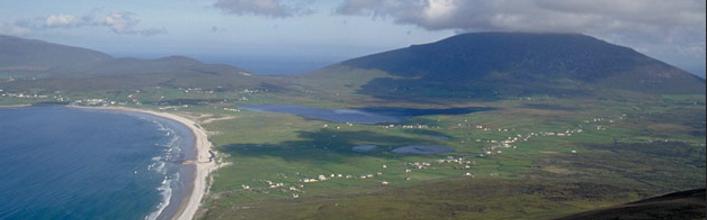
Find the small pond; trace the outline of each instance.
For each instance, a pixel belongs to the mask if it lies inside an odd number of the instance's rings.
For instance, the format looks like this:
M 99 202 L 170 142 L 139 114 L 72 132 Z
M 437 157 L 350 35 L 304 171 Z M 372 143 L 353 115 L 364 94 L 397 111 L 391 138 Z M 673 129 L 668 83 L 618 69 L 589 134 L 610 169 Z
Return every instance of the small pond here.
M 405 146 L 396 148 L 392 150 L 392 152 L 397 154 L 416 155 L 425 155 L 440 154 L 444 154 L 454 152 L 454 149 L 450 147 L 445 146 L 431 145 L 408 145 L 410 146 Z
M 375 145 L 357 145 L 359 146 L 354 146 L 352 149 L 352 151 L 360 153 L 366 153 L 371 152 L 379 148 Z
M 245 105 L 241 106 L 242 109 L 254 111 L 273 112 L 294 114 L 307 119 L 320 120 L 341 123 L 370 124 L 393 123 L 398 123 L 411 117 L 430 115 L 455 115 L 466 114 L 481 111 L 487 111 L 491 108 L 458 108 L 430 109 L 408 108 L 374 107 L 347 109 L 332 109 L 320 108 L 297 105 L 273 104 L 260 104 L 258 105 Z

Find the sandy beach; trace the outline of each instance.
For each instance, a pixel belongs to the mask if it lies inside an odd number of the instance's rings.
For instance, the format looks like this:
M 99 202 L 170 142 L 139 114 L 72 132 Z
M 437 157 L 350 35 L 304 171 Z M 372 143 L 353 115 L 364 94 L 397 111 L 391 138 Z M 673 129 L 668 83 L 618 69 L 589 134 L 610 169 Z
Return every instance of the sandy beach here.
M 77 108 L 133 112 L 138 112 L 168 119 L 181 123 L 190 129 L 194 135 L 195 139 L 195 147 L 197 151 L 196 160 L 194 163 L 196 167 L 194 175 L 194 180 L 193 189 L 185 191 L 189 192 L 185 199 L 172 219 L 179 220 L 189 220 L 193 219 L 200 206 L 202 200 L 207 192 L 209 185 L 208 177 L 210 173 L 218 168 L 217 161 L 211 157 L 213 152 L 211 150 L 212 144 L 208 139 L 206 131 L 200 126 L 192 120 L 175 114 L 149 110 L 121 107 L 89 107 L 71 106 Z
M 32 105 L 28 104 L 19 104 L 17 105 L 0 105 L 0 108 L 18 108 L 29 107 Z

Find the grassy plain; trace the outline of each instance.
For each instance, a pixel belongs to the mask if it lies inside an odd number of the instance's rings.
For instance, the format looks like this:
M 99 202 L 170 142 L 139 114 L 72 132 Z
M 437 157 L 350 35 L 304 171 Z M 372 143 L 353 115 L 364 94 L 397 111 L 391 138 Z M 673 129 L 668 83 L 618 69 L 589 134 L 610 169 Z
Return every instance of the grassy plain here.
M 267 89 L 192 90 L 172 87 L 152 87 L 135 90 L 107 90 L 48 93 L 49 99 L 0 98 L 3 105 L 52 101 L 57 95 L 72 100 L 100 98 L 135 107 L 177 111 L 190 115 L 205 127 L 226 165 L 215 173 L 211 191 L 199 216 L 204 219 L 547 219 L 669 192 L 705 186 L 705 95 L 681 95 L 659 96 L 624 93 L 616 97 L 610 92 L 589 97 L 560 97 L 538 96 L 495 100 L 473 101 L 415 102 L 378 100 L 355 92 L 364 83 L 356 83 L 355 77 L 342 86 L 339 79 L 296 79 L 296 86 Z M 286 103 L 331 108 L 378 106 L 401 106 L 419 108 L 486 107 L 494 110 L 459 115 L 435 115 L 415 117 L 397 124 L 365 125 L 308 120 L 294 115 L 238 110 L 241 104 Z M 389 150 L 409 144 L 432 144 L 452 147 L 456 151 L 451 154 L 420 156 L 394 154 Z M 355 152 L 351 148 L 359 145 L 377 145 L 379 149 L 366 153 Z M 380 76 L 379 72 L 362 73 L 361 82 Z
M 211 196 L 202 215 L 205 219 L 402 219 L 545 219 L 634 200 L 662 193 L 705 186 L 704 97 L 694 96 L 651 97 L 638 102 L 591 99 L 569 99 L 536 97 L 530 99 L 454 104 L 458 106 L 479 106 L 492 107 L 496 110 L 465 115 L 443 115 L 416 117 L 392 127 L 385 125 L 354 125 L 308 120 L 293 115 L 258 112 L 234 113 L 235 119 L 206 124 L 207 130 L 220 131 L 211 138 L 232 164 L 216 172 Z M 453 147 L 456 151 L 448 155 L 406 156 L 389 153 L 390 149 L 409 144 L 435 144 Z M 496 149 L 489 155 L 484 154 L 502 141 L 531 134 L 543 134 Z M 354 145 L 378 145 L 380 150 L 368 153 L 357 153 L 351 150 Z M 305 183 L 305 179 L 318 179 L 320 175 L 326 177 L 325 181 Z M 423 125 L 423 128 L 405 128 L 401 125 Z M 558 135 L 572 130 L 571 136 Z

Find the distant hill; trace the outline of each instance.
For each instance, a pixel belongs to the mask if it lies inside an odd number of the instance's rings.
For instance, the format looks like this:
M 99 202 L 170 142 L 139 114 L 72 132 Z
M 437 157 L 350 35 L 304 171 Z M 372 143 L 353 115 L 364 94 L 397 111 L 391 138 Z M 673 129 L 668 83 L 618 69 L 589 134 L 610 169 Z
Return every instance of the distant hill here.
M 511 96 L 546 95 L 558 95 L 562 96 L 585 95 L 606 89 L 617 89 L 645 93 L 705 93 L 705 81 L 691 74 L 628 48 L 608 43 L 589 36 L 577 34 L 543 33 L 500 33 L 473 33 L 459 35 L 430 44 L 418 45 L 349 60 L 322 70 L 311 75 L 334 77 L 364 70 L 384 72 L 389 77 L 379 77 L 362 86 L 358 93 L 389 99 L 413 96 L 422 99 L 428 99 L 452 97 L 463 98 L 495 98 Z
M 148 60 L 132 58 L 114 58 L 109 55 L 93 50 L 56 44 L 37 40 L 31 40 L 8 36 L 0 36 L 0 71 L 35 73 L 46 73 L 76 75 L 117 74 L 140 74 L 176 72 L 183 73 L 224 74 L 245 74 L 246 70 L 227 65 L 205 64 L 191 58 L 178 56 L 174 56 Z
M 75 47 L 49 43 L 37 40 L 32 40 L 9 36 L 0 35 L 0 71 L 25 72 L 34 72 L 51 71 L 55 69 L 78 69 L 87 68 L 111 60 L 112 56 L 96 51 Z
M 583 220 L 606 219 L 638 220 L 661 219 L 681 219 L 685 220 L 696 219 L 705 219 L 706 200 L 705 199 L 705 189 L 698 189 L 687 191 L 674 193 L 666 195 L 617 206 L 604 209 L 590 211 L 573 215 L 558 219 L 556 220 Z
M 98 51 L 40 41 L 8 36 L 0 36 L 0 75 L 12 76 L 16 78 L 31 77 L 36 80 L 18 80 L 3 86 L 7 89 L 77 90 L 116 89 L 130 89 L 151 86 L 198 87 L 232 87 L 255 86 L 263 81 L 257 77 L 253 77 L 246 71 L 237 67 L 221 64 L 206 64 L 191 58 L 179 56 L 173 56 L 154 59 L 116 58 Z

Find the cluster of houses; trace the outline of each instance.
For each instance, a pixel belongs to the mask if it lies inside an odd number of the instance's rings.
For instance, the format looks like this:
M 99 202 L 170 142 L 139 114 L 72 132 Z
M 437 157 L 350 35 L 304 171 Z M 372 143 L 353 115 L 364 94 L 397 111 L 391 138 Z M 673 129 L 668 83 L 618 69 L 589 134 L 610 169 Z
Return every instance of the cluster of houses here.
M 281 182 L 275 182 L 268 180 L 263 181 L 267 184 L 267 190 L 278 190 L 284 193 L 287 193 L 291 195 L 295 199 L 300 197 L 300 193 L 301 193 L 305 192 L 303 191 L 304 185 L 300 184 L 296 186 L 286 186 L 286 184 Z M 256 189 L 255 189 L 249 185 L 242 184 L 241 187 L 244 191 L 256 191 Z M 258 191 L 269 192 L 269 191 L 258 190 Z
M 130 102 L 135 104 L 140 105 L 141 103 L 139 99 L 139 96 L 137 95 L 138 93 L 139 95 L 140 91 L 138 90 L 136 91 L 137 94 L 135 94 L 129 94 L 127 97 Z
M 186 94 L 192 93 L 193 94 L 213 94 L 216 92 L 213 90 L 205 90 L 201 88 L 179 88 L 179 90 Z
M 602 118 L 600 117 L 595 117 L 597 118 L 593 118 L 590 120 L 584 120 L 584 123 L 587 124 L 592 123 L 607 122 L 612 124 L 615 123 L 615 120 Z M 617 118 L 620 120 L 624 120 L 626 116 L 626 114 L 623 114 Z
M 420 170 L 425 169 L 431 166 L 431 163 L 427 162 L 413 162 L 406 164 L 414 169 Z M 405 171 L 406 173 L 410 173 L 411 171 L 411 169 L 406 169 Z
M 261 91 L 255 90 L 245 89 L 240 92 L 238 92 L 242 95 L 239 99 L 238 97 L 238 101 L 243 101 L 241 102 L 249 101 L 249 100 L 248 96 L 253 95 L 260 92 Z
M 297 181 L 297 183 L 288 185 L 288 184 L 281 182 L 277 182 L 270 180 L 263 180 L 265 187 L 258 188 L 248 185 L 242 184 L 241 189 L 245 191 L 253 191 L 267 193 L 274 190 L 290 195 L 291 197 L 295 199 L 299 198 L 301 194 L 305 193 L 304 189 L 305 189 L 306 184 L 310 184 L 319 183 L 330 181 L 337 179 L 372 179 L 379 176 L 383 176 L 383 172 L 378 172 L 375 174 L 368 174 L 360 175 L 360 178 L 353 175 L 337 174 L 333 173 L 329 174 L 321 174 L 315 177 L 311 178 L 302 178 Z M 386 185 L 391 184 L 387 181 L 383 180 L 379 182 L 382 185 Z M 388 166 L 383 165 L 384 169 Z
M 255 191 L 268 193 L 273 190 L 285 193 L 294 199 L 298 198 L 305 193 L 305 188 L 307 184 L 313 184 L 331 181 L 339 179 L 352 180 L 377 180 L 381 186 L 385 186 L 392 183 L 382 178 L 385 174 L 383 171 L 388 169 L 388 165 L 382 163 L 381 168 L 378 172 L 358 175 L 344 174 L 338 173 L 322 174 L 312 177 L 307 177 L 298 179 L 297 183 L 291 184 L 269 180 L 263 180 L 265 186 L 257 189 L 249 185 L 241 185 L 242 190 L 247 191 Z M 417 170 L 424 170 L 433 166 L 451 165 L 458 169 L 464 170 L 462 176 L 474 177 L 474 176 L 470 171 L 473 165 L 477 165 L 475 161 L 466 159 L 463 157 L 455 157 L 449 156 L 445 158 L 436 160 L 437 165 L 433 162 L 421 162 L 419 161 L 406 163 L 404 167 L 405 179 L 406 181 L 410 180 L 409 175 Z
M 510 136 L 503 140 L 486 140 L 476 139 L 477 144 L 484 142 L 491 145 L 487 147 L 483 148 L 483 152 L 478 156 L 483 157 L 503 153 L 505 149 L 516 149 L 518 143 L 530 141 L 529 140 L 534 137 L 568 137 L 585 132 L 584 125 L 580 125 L 575 129 L 570 129 L 562 131 L 552 132 L 531 132 L 525 135 L 519 134 L 514 136 Z M 616 120 L 599 117 L 596 117 L 589 120 L 584 120 L 584 124 L 592 124 L 590 127 L 596 130 L 604 131 L 608 128 L 608 124 L 612 124 L 616 123 Z M 484 130 L 485 131 L 490 131 L 491 129 L 482 125 L 476 125 L 475 128 Z M 498 128 L 496 131 L 501 132 L 509 132 L 509 129 Z M 617 120 L 624 120 L 627 116 L 626 114 L 622 114 Z M 571 150 L 571 153 L 576 154 L 577 150 Z
M 584 130 L 580 128 L 576 129 L 556 132 L 531 132 L 525 135 L 519 134 L 512 136 L 507 137 L 503 140 L 486 140 L 476 139 L 477 143 L 483 142 L 491 144 L 483 149 L 483 153 L 478 156 L 482 156 L 481 157 L 494 155 L 503 153 L 505 149 L 516 149 L 518 143 L 526 142 L 535 137 L 546 137 L 550 136 L 561 137 L 567 137 L 584 132 Z
M 127 102 L 121 102 L 110 100 L 106 98 L 94 98 L 74 99 L 62 96 L 57 90 L 54 95 L 38 94 L 18 93 L 10 92 L 6 92 L 0 88 L 0 97 L 5 97 L 25 99 L 46 100 L 52 100 L 58 102 L 69 102 L 74 105 L 91 106 L 98 106 L 121 105 L 127 105 Z M 137 97 L 131 94 L 127 97 L 135 104 L 139 104 L 139 100 L 137 100 Z
M 464 176 L 474 177 L 470 171 L 473 165 L 477 165 L 475 161 L 466 159 L 463 157 L 457 157 L 449 156 L 444 159 L 440 159 L 436 160 L 436 164 L 440 166 L 444 165 L 451 166 L 456 169 L 460 169 L 465 171 L 463 175 Z M 405 169 L 405 173 L 408 174 L 413 172 L 417 170 L 424 170 L 432 167 L 435 164 L 428 162 L 411 162 L 407 164 L 407 168 Z M 406 176 L 405 180 L 410 180 L 410 178 Z
M 58 90 L 54 95 L 38 94 L 18 93 L 10 92 L 6 92 L 0 88 L 0 97 L 5 97 L 25 99 L 46 100 L 52 100 L 58 102 L 69 102 L 74 105 L 93 106 L 123 105 L 125 105 L 128 103 L 122 102 L 112 101 L 108 99 L 102 98 L 89 98 L 79 99 L 75 100 L 67 97 L 62 96 Z
M 598 117 L 594 118 L 590 119 L 592 120 L 584 120 L 585 125 L 586 124 L 597 123 L 603 123 L 614 124 L 616 121 L 612 119 L 609 119 Z M 607 127 L 606 125 L 596 125 L 595 124 L 594 129 L 600 131 L 604 131 L 608 128 Z M 627 116 L 626 114 L 622 114 L 622 115 L 618 117 L 618 120 L 624 120 Z
M 82 99 L 73 101 L 72 104 L 76 105 L 91 106 L 100 106 L 117 105 L 118 103 L 119 102 L 109 100 L 107 99 L 94 98 L 90 99 Z M 123 104 L 127 104 L 125 103 L 120 103 Z
M 393 124 L 389 124 L 387 125 L 382 125 L 382 128 L 387 129 L 399 128 L 404 129 L 427 129 L 432 128 L 428 125 L 418 124 L 405 124 L 399 125 Z M 435 127 L 438 128 L 440 127 Z
M 102 106 L 122 104 L 115 101 L 111 101 L 107 99 L 97 98 L 90 98 L 75 100 L 63 96 L 60 91 L 55 91 L 53 95 L 49 94 L 35 94 L 19 92 L 7 92 L 0 88 L 0 97 L 4 97 L 24 99 L 32 99 L 42 101 L 47 101 L 51 100 L 62 103 L 66 102 L 70 102 L 75 105 L 98 106 Z
M 320 174 L 314 177 L 307 177 L 298 179 L 297 183 L 290 184 L 268 180 L 263 180 L 264 186 L 258 188 L 244 184 L 240 186 L 243 191 L 251 191 L 256 192 L 269 193 L 274 190 L 284 193 L 295 199 L 300 198 L 301 195 L 305 193 L 305 189 L 306 185 L 326 182 L 336 180 L 375 180 L 382 186 L 386 186 L 392 183 L 387 180 L 381 179 L 384 175 L 384 170 L 388 169 L 388 165 L 382 163 L 381 168 L 378 172 L 358 175 L 336 173 L 324 174 Z M 432 164 L 427 162 L 415 162 L 406 165 L 411 167 L 405 169 L 406 174 L 412 172 L 411 169 L 423 169 L 432 166 Z M 451 163 L 472 164 L 470 163 L 461 158 L 451 158 L 439 160 L 442 163 Z M 410 180 L 410 178 L 406 176 L 405 180 Z
M 0 97 L 6 97 L 24 99 L 46 99 L 50 97 L 48 95 L 36 94 L 17 93 L 11 92 L 5 92 L 4 90 L 0 89 Z
M 452 164 L 461 165 L 465 168 L 463 169 L 471 169 L 472 164 L 473 165 L 476 165 L 476 162 L 472 160 L 468 160 L 463 157 L 457 157 L 449 156 L 445 159 L 443 159 L 437 160 L 437 163 L 442 164 Z
M 478 129 L 483 131 L 498 132 L 502 138 L 498 139 L 476 139 L 475 142 L 482 145 L 486 145 L 479 157 L 486 157 L 503 153 L 508 150 L 517 148 L 520 143 L 527 142 L 536 137 L 569 137 L 583 133 L 588 129 L 599 127 L 603 129 L 619 120 L 625 119 L 627 115 L 621 115 L 617 120 L 598 117 L 583 121 L 587 124 L 580 124 L 574 129 L 569 129 L 558 131 L 537 131 L 524 134 L 517 134 L 516 129 L 500 128 L 492 128 L 488 126 L 480 124 L 461 123 L 456 125 L 459 127 L 465 127 Z M 309 184 L 314 184 L 338 180 L 358 180 L 375 181 L 384 186 L 391 184 L 387 179 L 391 178 L 390 176 L 386 177 L 384 171 L 389 170 L 387 164 L 382 164 L 380 169 L 376 172 L 372 172 L 358 175 L 337 173 L 321 174 L 310 177 L 299 178 L 295 183 L 289 184 L 265 180 L 266 185 L 260 188 L 262 192 L 276 190 L 285 193 L 295 200 L 305 193 L 304 188 Z M 442 168 L 450 168 L 461 171 L 460 175 L 466 177 L 473 178 L 472 168 L 476 165 L 476 161 L 464 157 L 454 156 L 447 156 L 445 158 L 427 161 L 420 161 L 408 162 L 403 164 L 404 173 L 401 174 L 405 181 L 409 181 L 413 173 L 431 169 Z M 429 126 L 420 124 L 412 125 L 391 125 L 381 125 L 386 128 L 418 129 L 423 128 L 429 128 Z M 252 186 L 242 185 L 243 190 L 253 190 Z M 343 126 L 354 126 L 350 122 L 335 128 L 339 129 Z M 570 153 L 577 154 L 577 150 L 572 149 Z M 328 128 L 330 124 L 324 124 L 323 127 Z M 392 172 L 393 176 L 400 173 Z M 499 174 L 491 173 L 492 177 Z
M 417 124 L 415 125 L 402 125 L 401 127 L 404 129 L 426 129 L 430 127 L 427 125 Z

